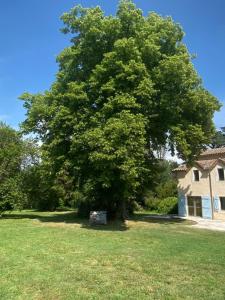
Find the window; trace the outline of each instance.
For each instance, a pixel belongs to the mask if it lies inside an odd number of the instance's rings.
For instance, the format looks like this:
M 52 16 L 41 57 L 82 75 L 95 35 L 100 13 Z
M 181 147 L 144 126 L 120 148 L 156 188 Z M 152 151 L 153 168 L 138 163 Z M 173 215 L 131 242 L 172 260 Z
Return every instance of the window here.
M 193 173 L 194 177 L 194 181 L 199 181 L 199 177 L 200 179 L 199 175 L 199 171 L 198 170 L 194 170 Z
M 201 197 L 195 196 L 189 196 L 187 197 L 188 203 L 188 212 L 189 216 L 193 216 L 202 217 L 202 202 Z
M 220 197 L 221 210 L 225 210 L 225 197 Z
M 224 169 L 222 168 L 218 168 L 218 173 L 219 179 L 220 181 L 224 181 L 225 179 L 224 173 Z

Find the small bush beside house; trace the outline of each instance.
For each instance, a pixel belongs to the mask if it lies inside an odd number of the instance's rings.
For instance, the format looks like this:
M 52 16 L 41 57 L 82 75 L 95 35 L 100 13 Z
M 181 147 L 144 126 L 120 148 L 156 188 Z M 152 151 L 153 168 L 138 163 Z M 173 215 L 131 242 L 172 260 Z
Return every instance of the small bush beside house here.
M 156 213 L 167 214 L 178 214 L 178 207 L 177 186 L 177 182 L 172 176 L 171 172 L 167 172 L 167 178 L 166 178 L 161 182 L 156 183 L 154 187 L 150 190 L 146 191 L 144 198 L 143 205 L 146 209 Z
M 167 197 L 159 202 L 158 209 L 157 211 L 160 213 L 167 214 L 177 214 L 178 212 L 178 198 L 176 197 Z
M 145 199 L 145 208 L 151 211 L 164 214 L 177 214 L 178 212 L 178 198 L 176 197 L 169 197 L 162 199 L 161 199 L 154 197 L 150 197 Z

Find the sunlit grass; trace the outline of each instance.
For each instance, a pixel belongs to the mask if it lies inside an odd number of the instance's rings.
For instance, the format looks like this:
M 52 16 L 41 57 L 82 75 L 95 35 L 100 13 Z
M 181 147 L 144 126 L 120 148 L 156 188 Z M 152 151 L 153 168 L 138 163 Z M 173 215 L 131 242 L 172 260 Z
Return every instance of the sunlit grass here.
M 90 227 L 87 221 L 77 218 L 74 212 L 40 213 L 32 211 L 9 214 L 0 220 L 0 299 L 93 299 L 225 299 L 225 233 L 194 229 L 189 222 L 179 221 L 152 220 L 146 217 L 145 213 L 140 213 L 124 224 L 117 222 L 106 226 Z

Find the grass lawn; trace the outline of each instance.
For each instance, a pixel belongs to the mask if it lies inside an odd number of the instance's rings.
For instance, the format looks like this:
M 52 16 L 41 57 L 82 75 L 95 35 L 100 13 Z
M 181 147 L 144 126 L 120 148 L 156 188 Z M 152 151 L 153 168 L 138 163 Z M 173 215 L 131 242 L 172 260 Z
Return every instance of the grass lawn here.
M 225 299 L 225 233 L 209 231 L 191 228 L 190 224 L 186 221 L 169 221 L 149 220 L 142 214 L 137 215 L 125 225 L 118 223 L 102 227 L 90 228 L 86 222 L 78 219 L 73 212 L 42 213 L 33 211 L 26 211 L 20 213 L 16 212 L 0 219 L 0 299 L 19 299 L 24 300 L 43 299 L 47 300 L 68 299 L 199 299 Z

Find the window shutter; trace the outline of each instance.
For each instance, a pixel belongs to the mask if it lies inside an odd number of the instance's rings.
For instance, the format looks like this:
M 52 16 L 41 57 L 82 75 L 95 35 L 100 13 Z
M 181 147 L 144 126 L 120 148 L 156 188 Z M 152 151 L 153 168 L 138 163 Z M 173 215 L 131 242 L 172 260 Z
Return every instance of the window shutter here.
M 220 208 L 219 201 L 220 201 L 219 196 L 215 196 L 214 199 L 214 209 L 217 213 L 218 212 Z
M 185 217 L 187 215 L 186 208 L 186 198 L 184 194 L 179 194 L 178 205 L 178 212 L 179 216 L 181 216 Z
M 212 213 L 211 204 L 211 200 L 209 196 L 202 196 L 202 214 L 203 218 L 208 219 L 212 219 Z

